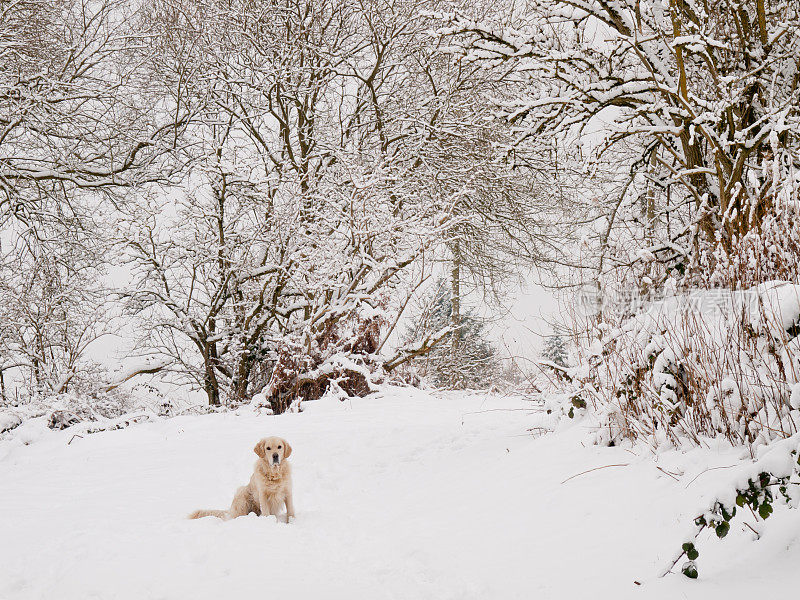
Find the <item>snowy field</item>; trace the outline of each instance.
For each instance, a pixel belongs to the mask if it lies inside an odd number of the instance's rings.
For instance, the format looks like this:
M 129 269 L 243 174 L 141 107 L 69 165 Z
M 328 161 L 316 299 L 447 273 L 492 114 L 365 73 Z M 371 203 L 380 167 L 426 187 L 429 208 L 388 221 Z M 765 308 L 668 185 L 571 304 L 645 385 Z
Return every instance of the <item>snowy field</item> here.
M 725 541 L 700 537 L 700 579 L 693 582 L 680 575 L 657 576 L 674 554 L 704 492 L 713 488 L 738 456 L 730 450 L 709 450 L 663 456 L 657 464 L 644 452 L 590 446 L 579 425 L 542 436 L 526 430 L 548 424 L 545 416 L 523 399 L 457 395 L 438 399 L 416 390 L 389 390 L 381 396 L 343 402 L 324 400 L 307 404 L 305 413 L 265 417 L 248 413 L 181 417 L 73 439 L 70 430 L 42 435 L 23 429 L 0 445 L 0 599 L 217 599 L 222 598 L 349 599 L 674 598 L 734 599 L 791 590 L 800 558 L 800 511 L 777 510 L 757 543 L 736 524 Z M 297 518 L 291 525 L 252 515 L 225 523 L 211 517 L 191 522 L 184 517 L 195 508 L 227 508 L 235 487 L 247 482 L 255 457 L 251 449 L 258 438 L 272 433 L 286 437 L 292 445 Z

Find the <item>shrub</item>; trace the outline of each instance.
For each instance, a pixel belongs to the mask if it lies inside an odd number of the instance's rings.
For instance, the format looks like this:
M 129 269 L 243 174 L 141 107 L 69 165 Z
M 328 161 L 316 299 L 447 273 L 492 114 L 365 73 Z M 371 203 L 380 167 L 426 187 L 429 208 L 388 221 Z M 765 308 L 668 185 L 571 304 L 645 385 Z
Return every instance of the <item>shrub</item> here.
M 733 444 L 756 446 L 796 434 L 800 423 L 800 291 L 800 285 L 774 282 L 743 290 L 698 290 L 672 295 L 652 303 L 633 316 L 619 319 L 614 326 L 606 321 L 593 329 L 597 342 L 584 349 L 585 375 L 575 393 L 586 401 L 600 418 L 598 443 L 616 443 L 623 439 L 644 439 L 654 445 L 696 443 L 703 437 L 723 436 Z
M 273 412 L 278 414 L 297 406 L 300 401 L 318 399 L 330 390 L 345 396 L 364 396 L 374 390 L 373 381 L 380 379 L 380 362 L 375 355 L 378 348 L 383 318 L 380 314 L 355 314 L 349 318 L 330 317 L 307 345 L 287 339 L 281 345 L 271 366 L 269 382 L 262 392 L 270 402 Z
M 731 487 L 731 492 L 727 496 L 715 498 L 707 510 L 697 516 L 694 521 L 695 527 L 694 533 L 683 543 L 679 552 L 665 575 L 685 556 L 688 560 L 681 566 L 681 573 L 690 578 L 698 578 L 697 560 L 700 554 L 697 548 L 697 538 L 705 529 L 712 529 L 717 537 L 721 539 L 726 537 L 730 530 L 730 526 L 738 512 L 747 508 L 755 519 L 766 520 L 773 514 L 775 504 L 793 505 L 800 500 L 800 436 L 794 436 L 777 444 L 760 460 L 740 467 L 740 474 L 734 478 L 736 482 Z

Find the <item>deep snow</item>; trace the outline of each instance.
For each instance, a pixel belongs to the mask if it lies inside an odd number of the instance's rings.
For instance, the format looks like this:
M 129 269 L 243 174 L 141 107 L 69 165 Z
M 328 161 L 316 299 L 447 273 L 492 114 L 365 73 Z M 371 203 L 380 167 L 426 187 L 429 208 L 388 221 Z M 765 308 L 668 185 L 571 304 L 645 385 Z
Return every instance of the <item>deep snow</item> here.
M 353 598 L 441 599 L 580 598 L 745 598 L 757 593 L 788 591 L 795 582 L 800 549 L 800 511 L 776 510 L 756 543 L 737 521 L 725 541 L 700 537 L 699 581 L 656 574 L 669 562 L 698 509 L 702 494 L 717 487 L 742 454 L 726 448 L 652 457 L 634 450 L 591 446 L 580 424 L 545 435 L 527 429 L 553 425 L 525 399 L 456 394 L 438 398 L 417 390 L 389 389 L 379 396 L 345 401 L 327 399 L 307 404 L 305 413 L 270 416 L 249 413 L 180 417 L 72 439 L 71 431 L 36 434 L 24 430 L 0 443 L 0 599 L 42 598 L 82 599 Z M 211 517 L 192 522 L 184 518 L 194 508 L 227 508 L 235 487 L 247 481 L 255 456 L 251 449 L 258 438 L 272 433 L 291 441 L 297 517 L 291 525 L 252 515 L 225 523 Z

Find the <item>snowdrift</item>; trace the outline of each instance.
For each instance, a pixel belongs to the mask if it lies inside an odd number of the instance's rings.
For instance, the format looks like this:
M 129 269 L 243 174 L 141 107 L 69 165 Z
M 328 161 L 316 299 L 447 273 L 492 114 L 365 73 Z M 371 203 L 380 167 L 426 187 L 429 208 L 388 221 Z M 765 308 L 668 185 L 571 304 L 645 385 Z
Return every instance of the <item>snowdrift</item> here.
M 27 445 L 13 436 L 0 441 L 0 599 L 205 599 L 226 597 L 424 599 L 632 598 L 725 600 L 794 590 L 799 554 L 800 511 L 777 511 L 760 529 L 761 539 L 754 543 L 751 530 L 735 525 L 723 544 L 707 544 L 708 530 L 700 536 L 702 575 L 696 582 L 680 576 L 658 577 L 686 537 L 700 498 L 713 497 L 728 481 L 730 465 L 744 465 L 742 450 L 719 444 L 711 449 L 662 452 L 655 462 L 646 448 L 610 448 L 582 444 L 587 433 L 581 424 L 567 418 L 553 434 L 533 436 L 527 430 L 551 429 L 556 423 L 541 405 L 526 398 L 457 394 L 435 397 L 418 390 L 390 388 L 374 396 L 343 401 L 327 398 L 307 404 L 303 414 L 264 415 L 249 410 L 163 419 L 71 440 L 71 430 L 48 430 Z M 235 488 L 247 480 L 254 458 L 253 441 L 273 432 L 291 440 L 297 515 L 292 525 L 252 516 L 224 522 L 211 518 L 190 521 L 184 517 L 198 506 L 226 506 Z

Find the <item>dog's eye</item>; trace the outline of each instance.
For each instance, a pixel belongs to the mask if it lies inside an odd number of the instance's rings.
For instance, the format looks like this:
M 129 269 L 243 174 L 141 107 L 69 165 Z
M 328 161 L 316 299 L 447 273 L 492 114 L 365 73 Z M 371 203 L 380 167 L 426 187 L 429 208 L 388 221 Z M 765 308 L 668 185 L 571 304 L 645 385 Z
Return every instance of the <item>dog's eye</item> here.
M 267 450 L 271 450 L 271 447 L 267 447 Z
M 283 447 L 280 445 L 279 444 L 278 449 L 281 449 Z

